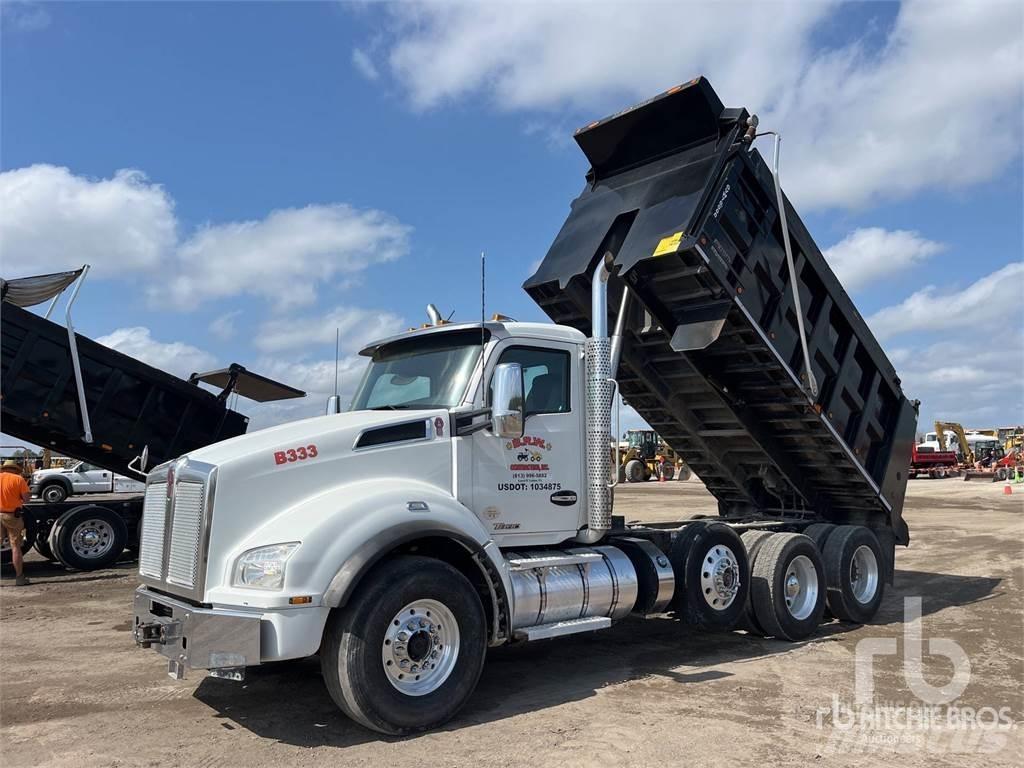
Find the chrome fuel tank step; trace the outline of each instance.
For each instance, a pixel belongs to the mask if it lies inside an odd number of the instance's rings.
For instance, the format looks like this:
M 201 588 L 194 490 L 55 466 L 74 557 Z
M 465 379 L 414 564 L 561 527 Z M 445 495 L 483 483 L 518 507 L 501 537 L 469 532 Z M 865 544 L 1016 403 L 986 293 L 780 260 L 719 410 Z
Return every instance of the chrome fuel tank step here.
M 512 630 L 603 616 L 611 621 L 622 619 L 631 612 L 637 599 L 638 587 L 637 573 L 629 557 L 619 549 L 610 546 L 510 553 L 508 559 L 513 592 Z M 602 627 L 580 626 L 579 632 Z

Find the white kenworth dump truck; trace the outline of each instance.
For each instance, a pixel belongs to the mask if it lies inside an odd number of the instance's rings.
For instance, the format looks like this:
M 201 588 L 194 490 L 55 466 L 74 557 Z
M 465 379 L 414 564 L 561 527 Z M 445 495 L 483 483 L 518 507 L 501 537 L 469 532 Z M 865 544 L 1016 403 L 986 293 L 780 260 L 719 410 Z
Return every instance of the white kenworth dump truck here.
M 869 622 L 893 576 L 895 545 L 909 543 L 901 513 L 918 406 L 905 398 L 894 370 L 792 209 L 757 149 L 757 119 L 743 109 L 725 109 L 708 83 L 700 78 L 578 132 L 575 138 L 592 165 L 583 190 L 543 262 L 524 287 L 555 323 L 445 323 L 434 310 L 429 326 L 366 347 L 367 369 L 349 411 L 268 429 L 201 448 L 156 468 L 148 475 L 134 621 L 136 642 L 167 657 L 172 677 L 192 668 L 239 681 L 246 667 L 319 654 L 324 680 L 336 704 L 355 721 L 381 732 L 398 735 L 436 727 L 457 713 L 474 691 L 489 647 L 599 630 L 630 617 L 667 613 L 709 630 L 739 630 L 793 641 L 813 634 L 827 609 L 841 621 Z M 719 502 L 719 519 L 690 520 L 684 508 L 677 523 L 628 523 L 613 514 L 614 465 L 609 448 L 616 389 L 694 470 Z

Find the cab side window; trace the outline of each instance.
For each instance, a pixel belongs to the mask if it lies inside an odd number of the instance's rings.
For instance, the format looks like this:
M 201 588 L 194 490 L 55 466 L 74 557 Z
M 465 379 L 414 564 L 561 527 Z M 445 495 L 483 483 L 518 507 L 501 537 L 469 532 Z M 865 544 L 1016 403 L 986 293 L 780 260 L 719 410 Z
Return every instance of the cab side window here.
M 525 403 L 525 416 L 552 413 L 566 413 L 571 411 L 570 391 L 570 357 L 569 352 L 530 347 L 511 347 L 503 352 L 498 361 L 500 363 L 517 363 L 523 368 Z

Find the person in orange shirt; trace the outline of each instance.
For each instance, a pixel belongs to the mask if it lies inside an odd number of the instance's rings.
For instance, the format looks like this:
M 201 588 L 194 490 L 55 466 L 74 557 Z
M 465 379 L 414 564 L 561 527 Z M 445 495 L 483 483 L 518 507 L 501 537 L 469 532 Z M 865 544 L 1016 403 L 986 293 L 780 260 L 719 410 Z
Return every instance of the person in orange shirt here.
M 16 574 L 16 586 L 29 585 L 29 581 L 23 574 L 23 559 L 21 547 L 25 526 L 19 511 L 23 505 L 30 497 L 30 489 L 21 472 L 21 468 L 18 463 L 8 460 L 0 468 L 0 535 L 8 538 L 11 547 L 12 561 Z

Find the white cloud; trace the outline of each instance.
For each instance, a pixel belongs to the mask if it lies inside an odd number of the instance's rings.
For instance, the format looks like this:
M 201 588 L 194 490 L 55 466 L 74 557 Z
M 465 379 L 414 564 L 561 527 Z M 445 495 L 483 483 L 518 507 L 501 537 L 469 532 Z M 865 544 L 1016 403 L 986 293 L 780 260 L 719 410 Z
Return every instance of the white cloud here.
M 371 341 L 395 334 L 407 327 L 398 315 L 385 311 L 338 307 L 325 315 L 289 318 L 285 321 L 273 320 L 263 323 L 253 341 L 256 347 L 267 352 L 293 351 L 315 346 L 334 348 L 336 331 L 340 331 L 340 347 L 342 352 L 355 352 Z
M 333 359 L 299 362 L 264 357 L 253 369 L 266 376 L 307 391 L 307 398 L 260 404 L 247 404 L 246 412 L 250 419 L 249 432 L 277 424 L 324 414 L 327 398 L 334 393 L 335 363 Z M 367 359 L 354 355 L 346 355 L 340 359 L 338 367 L 338 389 L 343 410 L 348 407 L 367 364 Z
M 1022 323 L 1022 298 L 1024 294 L 1024 263 L 1017 262 L 1008 265 L 978 280 L 960 292 L 939 292 L 935 286 L 928 286 L 914 293 L 899 304 L 882 309 L 866 320 L 876 336 L 882 339 L 913 331 L 926 331 L 933 332 L 964 329 L 976 334 L 981 345 L 1002 346 L 998 336 L 1005 328 L 1019 328 Z
M 712 12 L 698 12 L 688 3 L 574 3 L 418 2 L 389 7 L 392 42 L 389 67 L 418 108 L 427 108 L 480 91 L 501 108 L 558 108 L 567 103 L 588 108 L 615 100 L 644 98 L 704 71 L 714 72 L 718 81 L 746 98 L 777 91 L 794 76 L 808 51 L 807 34 L 828 9 L 822 3 L 760 4 L 721 4 Z M 754 66 L 770 57 L 773 66 Z
M 138 170 L 120 170 L 111 179 L 92 179 L 72 174 L 69 169 L 50 165 L 35 165 L 0 173 L 0 257 L 12 272 L 37 274 L 91 263 L 97 277 L 123 277 L 133 272 L 152 277 L 146 293 L 155 304 L 189 310 L 208 300 L 247 294 L 265 298 L 279 309 L 313 303 L 320 283 L 351 279 L 373 264 L 394 260 L 408 253 L 411 229 L 383 211 L 362 210 L 341 203 L 273 210 L 264 219 L 207 225 L 181 240 L 172 197 Z
M 1024 85 L 1024 6 L 1015 2 L 935 2 L 916 0 L 902 4 L 893 29 L 881 51 L 855 45 L 815 57 L 767 119 L 783 123 L 789 159 L 784 160 L 784 181 L 798 203 L 815 207 L 868 205 L 882 198 L 899 198 L 934 187 L 957 188 L 988 180 L 1020 155 L 1021 90 Z
M 90 263 L 94 266 L 93 274 L 109 277 L 129 272 L 155 269 L 173 250 L 177 237 L 173 201 L 159 185 L 151 183 L 139 170 L 119 170 L 109 179 L 93 179 L 73 175 L 68 168 L 40 164 L 0 173 L 0 253 L 7 271 L 31 274 L 59 271 Z
M 151 331 L 145 327 L 128 327 L 116 329 L 109 334 L 95 339 L 98 343 L 114 349 L 164 371 L 186 379 L 192 372 L 202 372 L 216 367 L 216 359 L 209 353 L 182 342 L 161 342 L 152 338 Z
M 918 432 L 927 431 L 935 420 L 959 421 L 968 427 L 982 428 L 1021 423 L 1024 419 L 1024 389 L 1019 385 L 1024 371 L 1024 334 L 1019 329 L 1019 325 L 995 335 L 985 335 L 984 339 L 947 339 L 912 349 L 893 350 L 890 356 L 893 360 L 905 358 L 896 365 L 907 396 L 921 400 Z M 966 335 L 970 336 L 972 331 L 983 333 L 981 329 L 969 328 Z
M 899 198 L 930 187 L 960 187 L 991 178 L 1019 155 L 1024 11 L 1018 2 L 935 2 L 911 0 L 902 4 L 894 24 L 880 45 L 866 37 L 837 48 L 821 48 L 814 35 L 819 23 L 840 12 L 836 4 L 812 2 L 724 4 L 702 9 L 691 3 L 401 3 L 385 9 L 387 34 L 381 48 L 390 48 L 389 71 L 419 109 L 479 94 L 502 110 L 548 111 L 573 109 L 590 118 L 648 97 L 700 73 L 708 75 L 726 105 L 746 106 L 762 116 L 762 128 L 780 128 L 786 137 L 782 171 L 786 189 L 801 209 L 866 205 L 880 198 Z
M 943 250 L 945 245 L 921 237 L 917 232 L 904 230 L 887 230 L 880 228 L 862 228 L 853 231 L 841 241 L 825 250 L 823 254 L 844 287 L 850 292 L 883 277 L 913 267 Z
M 367 79 L 371 81 L 376 81 L 380 77 L 378 69 L 369 55 L 363 50 L 359 48 L 355 48 L 352 53 L 352 62 L 356 69 Z
M 170 281 L 150 289 L 151 298 L 181 308 L 192 308 L 203 300 L 238 295 L 244 293 L 264 297 L 280 309 L 309 304 L 315 300 L 317 285 L 338 275 L 351 276 L 364 270 L 372 264 L 394 260 L 408 252 L 409 228 L 387 214 L 374 210 L 358 210 L 343 203 L 273 211 L 265 219 L 208 226 L 201 229 L 180 246 L 177 256 L 178 267 Z
M 228 341 L 234 338 L 236 332 L 235 325 L 235 319 L 241 315 L 241 310 L 234 310 L 220 315 L 210 322 L 209 327 L 210 333 L 223 341 Z
M 8 23 L 20 31 L 35 31 L 44 29 L 50 26 L 52 18 L 48 10 L 38 3 L 30 2 L 23 2 L 19 0 L 4 0 L 0 5 L 0 16 L 5 27 Z

